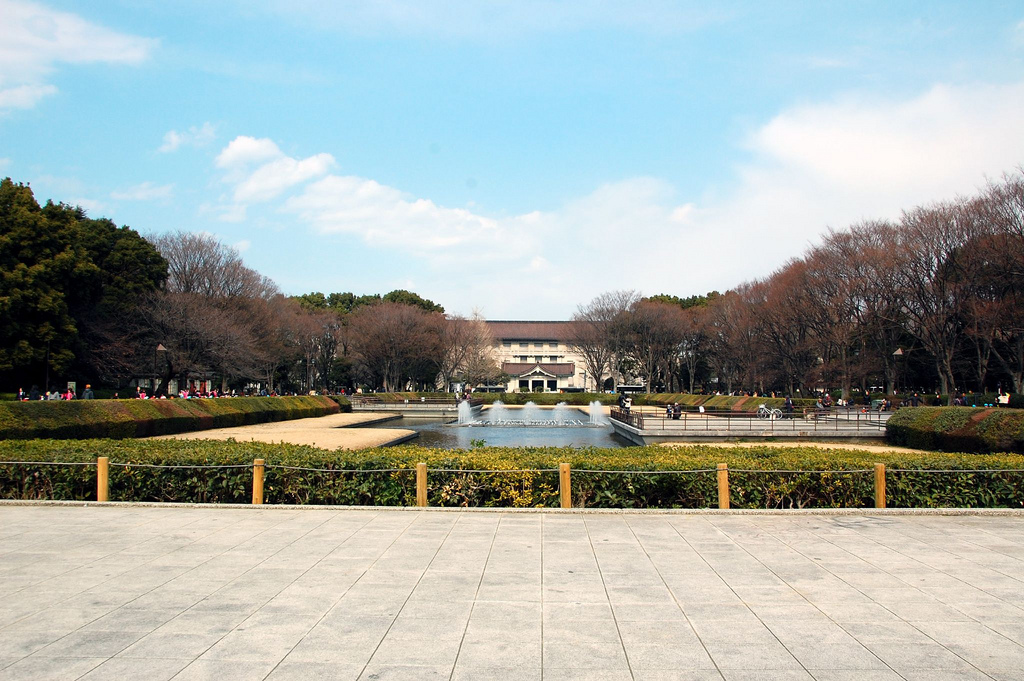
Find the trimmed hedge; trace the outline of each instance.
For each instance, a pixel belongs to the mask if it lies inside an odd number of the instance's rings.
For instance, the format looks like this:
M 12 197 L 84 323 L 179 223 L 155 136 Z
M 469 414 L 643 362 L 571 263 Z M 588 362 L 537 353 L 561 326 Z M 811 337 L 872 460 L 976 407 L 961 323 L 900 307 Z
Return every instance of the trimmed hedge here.
M 873 507 L 873 463 L 882 462 L 888 466 L 888 503 L 889 507 L 1024 507 L 1024 472 L 975 472 L 966 469 L 1024 469 L 1024 456 L 926 453 L 876 453 L 794 447 L 782 448 L 649 447 L 616 449 L 532 448 L 485 448 L 457 451 L 408 446 L 343 453 L 296 445 L 201 441 L 155 441 L 113 440 L 69 441 L 0 442 L 0 461 L 48 461 L 94 463 L 97 456 L 110 456 L 111 501 L 251 502 L 251 462 L 257 457 L 267 460 L 265 491 L 267 504 L 415 505 L 414 465 L 422 460 L 429 466 L 429 505 L 437 506 L 554 507 L 559 504 L 557 463 L 568 462 L 573 468 L 573 498 L 577 506 L 612 508 L 704 508 L 717 506 L 716 464 L 729 463 L 731 500 L 733 508 Z M 95 494 L 95 466 L 70 466 L 0 463 L 0 498 L 92 500 Z M 154 469 L 136 465 L 235 465 L 240 467 L 211 469 Z M 375 469 L 381 472 L 345 473 L 344 469 Z M 949 469 L 950 473 L 914 472 L 919 469 Z M 483 469 L 485 473 L 463 473 L 462 469 Z M 696 471 L 663 474 L 647 471 Z M 332 470 L 327 472 L 273 466 Z M 509 469 L 543 469 L 523 472 Z
M 41 401 L 0 403 L 0 439 L 29 439 L 40 438 L 65 439 L 110 438 L 117 439 L 143 437 L 322 416 L 340 412 L 339 402 L 323 397 L 304 396 L 300 397 L 255 397 L 210 399 Z
M 705 395 L 685 393 L 631 393 L 634 406 L 652 405 L 659 406 L 678 403 L 695 411 L 700 406 L 710 409 L 744 412 L 756 412 L 761 403 L 773 408 L 783 408 L 786 398 L 754 397 L 718 395 Z M 616 405 L 619 398 L 619 394 L 599 393 L 473 393 L 473 397 L 479 397 L 488 405 L 497 400 L 509 405 L 522 405 L 529 401 L 542 406 L 552 406 L 564 401 L 571 405 L 586 405 L 596 400 L 605 405 Z M 796 408 L 812 407 L 816 404 L 814 399 L 794 398 L 793 403 Z
M 1024 452 L 1024 412 L 1018 410 L 962 407 L 919 407 L 915 408 L 903 408 L 894 413 L 887 422 L 886 433 L 887 441 L 893 444 L 922 449 L 969 452 Z
M 340 406 L 340 412 L 345 413 L 351 413 L 352 411 L 351 403 L 347 396 L 343 395 L 326 395 L 326 397 Z

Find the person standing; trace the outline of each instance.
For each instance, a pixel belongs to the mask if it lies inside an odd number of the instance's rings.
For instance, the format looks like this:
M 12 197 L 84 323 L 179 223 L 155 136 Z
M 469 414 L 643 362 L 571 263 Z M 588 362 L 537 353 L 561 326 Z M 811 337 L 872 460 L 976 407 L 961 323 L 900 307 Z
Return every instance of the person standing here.
M 91 388 L 91 384 L 86 384 L 85 389 L 82 395 L 82 399 L 89 400 L 94 399 L 94 393 Z

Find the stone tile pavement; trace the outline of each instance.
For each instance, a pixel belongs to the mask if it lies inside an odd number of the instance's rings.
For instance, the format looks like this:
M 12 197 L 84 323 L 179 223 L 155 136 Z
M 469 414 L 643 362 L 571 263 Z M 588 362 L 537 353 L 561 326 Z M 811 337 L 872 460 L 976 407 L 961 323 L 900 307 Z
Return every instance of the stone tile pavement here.
M 1024 679 L 1024 518 L 1018 517 L 476 513 L 263 508 L 0 506 L 0 681 L 11 679 L 339 680 L 402 679 L 549 681 L 685 680 Z

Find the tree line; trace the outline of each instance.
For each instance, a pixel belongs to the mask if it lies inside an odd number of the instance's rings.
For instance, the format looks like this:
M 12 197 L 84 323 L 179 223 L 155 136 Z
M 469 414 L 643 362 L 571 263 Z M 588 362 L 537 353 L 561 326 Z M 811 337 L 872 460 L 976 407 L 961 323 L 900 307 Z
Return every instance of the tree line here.
M 0 182 L 0 386 L 11 392 L 32 385 L 63 387 L 64 381 L 91 382 L 117 388 L 144 381 L 163 395 L 173 379 L 182 387 L 190 381 L 212 381 L 222 390 L 257 385 L 270 392 L 324 391 L 364 384 L 373 388 L 432 387 L 458 378 L 486 382 L 498 371 L 490 358 L 491 340 L 482 321 L 444 314 L 444 307 L 405 289 L 384 294 L 312 293 L 291 297 L 283 295 L 272 280 L 245 265 L 237 251 L 207 234 L 177 232 L 147 239 L 128 227 L 117 227 L 110 219 L 91 220 L 81 208 L 51 201 L 40 207 L 29 186 L 6 179 Z
M 503 379 L 493 355 L 494 341 L 480 315 L 464 319 L 408 290 L 368 295 L 314 292 L 289 298 L 271 280 L 245 265 L 238 252 L 208 235 L 179 232 L 146 239 L 130 228 L 87 216 L 81 208 L 51 201 L 40 207 L 28 185 L 0 181 L 0 387 L 8 391 L 34 384 L 61 386 L 66 379 L 122 387 L 148 378 L 164 392 L 171 381 L 212 380 L 225 389 L 259 385 L 270 392 L 326 390 L 363 385 L 371 389 L 447 388 L 454 383 L 492 384 Z M 682 298 L 668 294 L 645 297 L 633 291 L 608 292 L 579 307 L 573 317 L 571 344 L 591 377 L 641 383 L 649 390 L 804 393 L 835 388 L 847 398 L 853 389 L 973 391 L 1024 390 L 1024 177 L 1018 171 L 970 196 L 908 209 L 897 221 L 871 220 L 828 231 L 820 242 L 767 277 L 743 283 L 732 290 Z
M 639 376 L 650 390 L 740 390 L 791 394 L 838 389 L 847 400 L 853 388 L 909 391 L 936 390 L 948 396 L 957 391 L 1024 391 L 1024 176 L 1018 170 L 974 195 L 906 210 L 898 220 L 868 220 L 828 232 L 820 242 L 767 277 L 744 283 L 729 291 L 681 299 L 669 294 L 644 298 L 630 291 L 606 293 L 577 309 L 574 346 L 585 360 L 591 376 Z

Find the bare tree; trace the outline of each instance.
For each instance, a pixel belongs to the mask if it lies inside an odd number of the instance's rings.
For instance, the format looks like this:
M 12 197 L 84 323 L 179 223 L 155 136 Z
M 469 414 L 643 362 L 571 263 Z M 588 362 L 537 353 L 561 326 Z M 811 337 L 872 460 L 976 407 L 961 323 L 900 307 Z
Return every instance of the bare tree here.
M 382 302 L 378 304 L 361 307 L 349 316 L 352 347 L 359 369 L 366 380 L 389 391 L 400 390 L 425 372 L 426 366 L 433 366 L 433 375 L 437 376 L 437 364 L 441 349 L 439 329 L 443 320 L 440 314 L 427 312 L 421 308 L 400 303 Z
M 603 293 L 585 305 L 580 305 L 572 318 L 571 335 L 567 342 L 570 349 L 582 357 L 588 374 L 595 382 L 595 391 L 600 391 L 603 385 L 604 377 L 613 367 L 616 347 L 622 345 L 621 340 L 615 337 L 618 328 L 615 324 L 616 320 L 640 301 L 641 297 L 637 292 L 629 290 Z
M 703 357 L 707 352 L 708 341 L 705 328 L 707 311 L 705 307 L 695 306 L 684 310 L 680 320 L 680 349 L 682 365 L 686 368 L 688 380 L 688 392 L 693 394 L 697 372 Z
M 441 322 L 439 332 L 440 351 L 438 365 L 440 383 L 446 391 L 456 379 L 460 378 L 469 385 L 489 384 L 497 380 L 501 373 L 494 356 L 494 339 L 483 317 L 478 311 L 474 311 L 472 317 L 468 319 L 458 315 L 447 316 Z
M 987 284 L 992 290 L 994 302 L 987 312 L 998 321 L 993 325 L 994 341 L 992 351 L 1002 369 L 1012 378 L 1014 392 L 1024 392 L 1024 170 L 1005 177 L 1001 183 L 991 185 L 986 191 L 983 206 L 985 219 L 991 225 L 993 233 L 983 246 L 982 255 L 986 263 Z
M 166 349 L 162 354 L 165 379 L 159 391 L 165 391 L 170 378 L 176 377 L 180 380 L 199 375 L 205 378 L 215 374 L 220 376 L 223 389 L 230 378 L 249 378 L 260 374 L 261 357 L 274 334 L 277 321 L 270 304 L 279 295 L 272 281 L 243 265 L 237 251 L 220 243 L 210 236 L 179 232 L 154 239 L 154 244 L 168 262 L 168 277 L 165 288 L 152 296 L 143 313 L 152 336 L 152 347 L 159 343 Z
M 954 356 L 964 333 L 962 321 L 965 299 L 964 274 L 966 263 L 965 249 L 977 232 L 978 222 L 976 213 L 964 201 L 915 209 L 903 215 L 896 253 L 897 284 L 902 295 L 903 309 L 907 322 L 907 328 L 933 356 L 942 394 L 947 394 L 955 387 Z
M 660 379 L 667 379 L 674 361 L 678 359 L 681 349 L 683 311 L 677 306 L 665 303 L 642 300 L 620 315 L 619 320 L 622 335 L 619 340 L 619 350 L 629 358 L 645 381 L 646 392 L 651 393 L 655 383 Z

